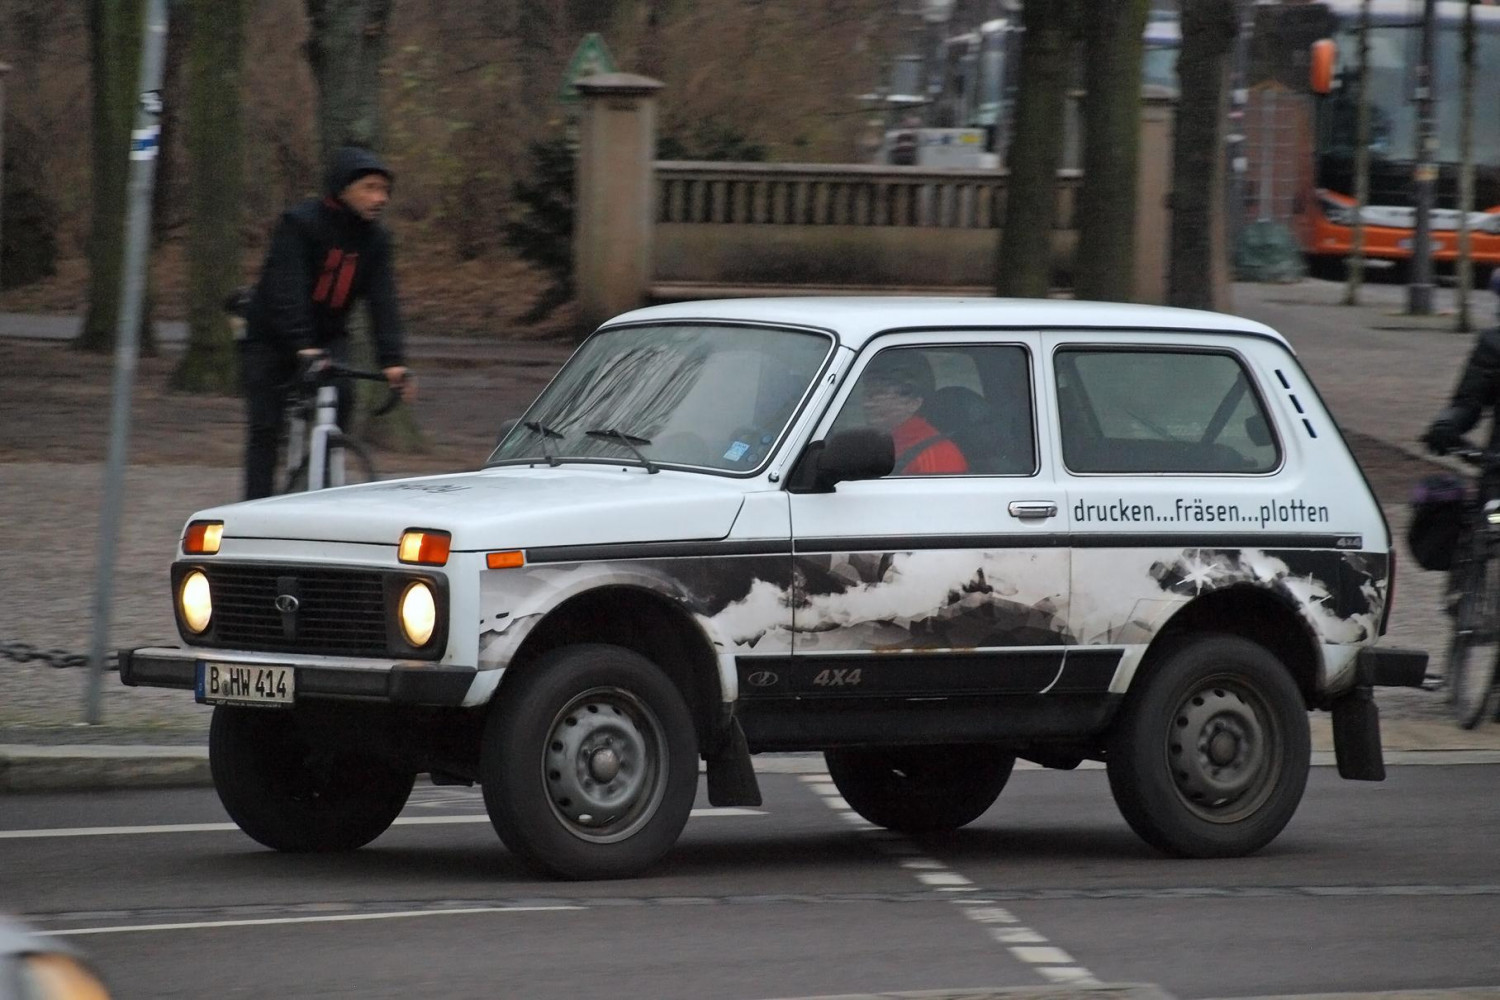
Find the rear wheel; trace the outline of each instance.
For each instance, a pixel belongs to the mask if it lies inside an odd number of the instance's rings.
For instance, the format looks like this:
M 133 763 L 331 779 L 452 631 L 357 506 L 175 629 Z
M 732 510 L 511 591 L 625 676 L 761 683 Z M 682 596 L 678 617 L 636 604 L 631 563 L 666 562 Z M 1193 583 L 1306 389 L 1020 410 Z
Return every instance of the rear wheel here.
M 265 846 L 286 852 L 332 852 L 358 849 L 382 834 L 402 811 L 413 787 L 415 774 L 398 770 L 377 759 L 362 755 L 314 750 L 299 732 L 294 712 L 255 708 L 215 707 L 209 737 L 210 766 L 216 790 L 230 818 L 248 835 Z
M 1303 796 L 1310 763 L 1310 735 L 1305 701 L 1284 665 L 1262 646 L 1236 636 L 1209 635 L 1181 642 L 1142 666 L 1120 711 L 1121 717 L 1107 745 L 1107 769 L 1111 790 L 1122 815 L 1141 838 L 1166 853 L 1198 858 L 1244 856 L 1269 843 L 1288 823 Z
M 338 445 L 344 449 L 344 485 L 377 481 L 378 476 L 368 451 L 358 440 L 340 434 L 337 438 Z M 285 475 L 282 493 L 294 493 L 306 491 L 308 487 L 308 472 L 310 457 L 305 455 L 300 464 Z M 324 486 L 334 485 L 331 459 L 325 467 Z
M 978 818 L 995 802 L 1012 772 L 1016 757 L 985 745 L 876 748 L 850 748 L 824 751 L 830 778 L 853 810 L 873 824 L 907 834 L 956 830 Z
M 1494 683 L 1497 661 L 1500 657 L 1500 560 L 1492 557 L 1481 539 L 1460 570 L 1459 597 L 1447 664 L 1449 696 L 1456 719 L 1465 730 L 1475 728 L 1486 716 L 1494 697 Z

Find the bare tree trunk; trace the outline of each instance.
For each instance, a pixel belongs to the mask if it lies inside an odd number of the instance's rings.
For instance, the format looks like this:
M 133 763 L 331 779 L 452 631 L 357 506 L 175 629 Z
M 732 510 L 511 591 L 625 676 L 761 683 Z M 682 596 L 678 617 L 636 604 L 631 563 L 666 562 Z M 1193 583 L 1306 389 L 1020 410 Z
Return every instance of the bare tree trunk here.
M 1358 305 L 1364 269 L 1364 211 L 1369 199 L 1369 154 L 1371 119 L 1369 85 L 1369 41 L 1371 0 L 1363 0 L 1359 32 L 1358 81 L 1356 139 L 1354 160 L 1355 182 L 1355 214 L 1344 304 Z
M 74 346 L 83 350 L 102 352 L 112 351 L 119 322 L 120 298 L 124 262 L 129 152 L 137 102 L 145 5 L 143 0 L 90 0 L 89 17 L 92 76 L 92 105 L 91 224 L 88 242 L 89 284 L 87 312 Z M 154 354 L 149 304 L 144 304 L 141 327 L 140 353 Z
M 1475 189 L 1473 141 L 1475 50 L 1474 0 L 1466 5 L 1462 33 L 1462 59 L 1459 209 L 1460 213 L 1459 252 L 1457 267 L 1457 309 L 1456 330 L 1468 333 L 1472 328 L 1469 300 L 1473 285 L 1473 266 L 1470 229 L 1467 216 L 1474 210 Z
M 1223 204 L 1223 140 L 1230 58 L 1239 26 L 1234 0 L 1181 0 L 1181 48 L 1177 64 L 1180 94 L 1174 125 L 1168 303 L 1201 310 L 1222 307 L 1215 299 L 1215 275 L 1221 270 L 1210 263 L 1225 252 L 1215 220 Z
M 1056 176 L 1062 153 L 1065 100 L 1072 63 L 1072 0 L 1026 0 L 1023 13 L 1025 29 L 1020 56 L 1020 80 L 1007 163 L 1006 208 L 997 261 L 996 288 L 1000 296 L 1043 298 L 1049 292 L 1051 273 L 1051 246 L 1056 210 Z
M 245 33 L 246 0 L 187 0 L 184 11 L 190 17 L 187 68 L 189 101 L 187 111 L 190 219 L 189 228 L 188 347 L 170 379 L 173 388 L 204 392 L 230 392 L 236 387 L 238 358 L 223 301 L 240 282 L 240 227 L 244 188 L 241 83 Z
M 311 28 L 306 51 L 317 87 L 321 162 L 326 170 L 336 149 L 349 144 L 378 149 L 382 132 L 380 112 L 380 67 L 385 51 L 392 0 L 305 0 Z M 357 387 L 359 430 L 366 438 L 385 447 L 408 452 L 424 450 L 426 445 L 409 407 L 398 407 L 383 417 L 366 416 L 384 399 L 385 388 L 361 381 Z M 368 320 L 357 316 L 351 332 L 351 359 L 357 368 L 373 368 L 374 358 L 368 335 Z
M 1084 26 L 1083 176 L 1078 205 L 1078 253 L 1075 274 L 1075 296 L 1080 299 L 1127 302 L 1133 297 L 1134 237 L 1137 191 L 1143 37 L 1150 0 L 1090 0 Z
M 348 144 L 378 149 L 381 137 L 379 72 L 388 36 L 387 27 L 393 0 L 305 0 L 311 29 L 307 45 L 307 54 L 318 91 L 318 121 L 322 163 L 327 166 L 334 150 Z

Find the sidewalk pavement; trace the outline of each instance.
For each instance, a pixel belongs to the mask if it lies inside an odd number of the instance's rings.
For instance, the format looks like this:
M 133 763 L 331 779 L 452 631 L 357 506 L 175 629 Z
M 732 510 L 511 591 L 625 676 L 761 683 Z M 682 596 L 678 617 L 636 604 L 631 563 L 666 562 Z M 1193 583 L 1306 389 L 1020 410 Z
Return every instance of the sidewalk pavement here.
M 1292 285 L 1235 285 L 1233 312 L 1268 323 L 1290 339 L 1341 427 L 1418 457 L 1417 436 L 1446 398 L 1474 338 L 1452 333 L 1452 315 L 1416 318 L 1403 315 L 1404 286 L 1367 285 L 1361 307 L 1342 307 L 1343 285 L 1308 280 Z M 188 692 L 123 687 L 113 673 L 102 677 L 103 726 L 80 725 L 86 671 L 24 666 L 12 671 L 0 660 L 0 791 L 206 784 L 207 709 L 194 704 Z M 173 547 L 183 505 L 218 502 L 235 470 L 209 468 L 133 469 L 127 481 L 128 513 L 118 563 L 113 639 L 131 644 L 177 643 L 168 605 L 160 593 L 161 566 Z M 1456 728 L 1438 694 L 1410 689 L 1381 689 L 1377 694 L 1388 764 L 1500 762 L 1500 725 L 1490 723 L 1471 733 Z M 27 537 L 93 537 L 96 529 L 86 516 L 43 498 L 94 495 L 100 473 L 96 466 L 30 464 L 8 467 L 0 477 L 0 529 L 24 527 Z M 89 620 L 89 566 L 29 566 L 26 574 L 0 573 L 0 604 L 20 622 L 58 622 L 56 644 L 78 648 Z M 1443 586 L 1442 574 L 1422 572 L 1409 558 L 1401 563 L 1399 595 L 1386 643 L 1426 649 L 1438 657 L 1447 642 L 1447 622 L 1436 611 Z M 412 356 L 469 359 L 497 364 L 554 364 L 565 354 L 557 344 L 419 337 L 412 342 Z M 70 339 L 76 331 L 77 318 L 0 313 L 0 338 Z M 821 770 L 821 755 L 757 756 L 758 771 Z M 1333 763 L 1326 712 L 1311 715 L 1316 766 Z M 1470 297 L 1475 322 L 1488 323 L 1495 317 L 1493 296 L 1477 291 Z M 157 333 L 168 350 L 180 349 L 187 331 L 182 323 L 161 323 Z M 1404 532 L 1405 509 L 1386 504 L 1394 532 Z M 1438 306 L 1451 309 L 1452 289 L 1438 292 Z

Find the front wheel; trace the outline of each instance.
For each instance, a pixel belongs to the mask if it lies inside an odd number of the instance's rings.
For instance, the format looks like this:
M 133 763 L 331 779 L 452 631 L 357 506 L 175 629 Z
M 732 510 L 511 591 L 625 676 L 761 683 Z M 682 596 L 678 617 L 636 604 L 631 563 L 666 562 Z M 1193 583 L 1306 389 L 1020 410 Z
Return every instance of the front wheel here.
M 947 746 L 829 749 L 824 754 L 829 774 L 844 799 L 856 813 L 875 825 L 903 833 L 949 832 L 978 819 L 996 800 L 1011 775 L 1016 757 L 987 746 Z
M 1461 565 L 1459 583 L 1460 593 L 1447 665 L 1449 696 L 1456 719 L 1464 729 L 1474 729 L 1488 712 L 1493 695 L 1497 662 L 1500 658 L 1500 561 L 1488 551 L 1483 540 L 1478 540 L 1472 555 Z
M 362 755 L 314 750 L 301 735 L 292 711 L 220 706 L 214 708 L 209 737 L 209 761 L 215 788 L 228 815 L 246 834 L 267 847 L 286 852 L 344 852 L 364 846 L 385 831 L 402 811 L 413 787 L 415 774 L 393 768 L 382 761 Z
M 1252 853 L 1274 839 L 1294 814 L 1304 791 L 1310 763 L 1310 737 L 1306 706 L 1285 665 L 1260 645 L 1236 636 L 1210 635 L 1183 642 L 1142 667 L 1120 711 L 1122 716 L 1107 744 L 1107 771 L 1111 790 L 1122 815 L 1141 838 L 1168 854 L 1200 858 L 1241 856 Z
M 650 661 L 628 649 L 605 645 L 577 645 L 548 652 L 500 688 L 482 740 L 480 771 L 485 802 L 493 827 L 507 847 L 538 873 L 569 879 L 601 879 L 635 876 L 657 862 L 675 843 L 689 816 L 698 785 L 697 739 L 690 711 L 678 688 Z

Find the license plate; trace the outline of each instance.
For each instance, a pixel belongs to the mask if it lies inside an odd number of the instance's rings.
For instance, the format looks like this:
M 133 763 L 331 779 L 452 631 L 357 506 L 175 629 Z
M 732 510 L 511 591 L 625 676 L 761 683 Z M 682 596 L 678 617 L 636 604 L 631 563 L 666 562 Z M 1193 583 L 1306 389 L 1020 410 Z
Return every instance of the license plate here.
M 198 666 L 196 684 L 197 701 L 216 704 L 257 705 L 276 707 L 293 705 L 295 698 L 295 672 L 292 666 L 218 663 L 211 661 L 201 661 Z

